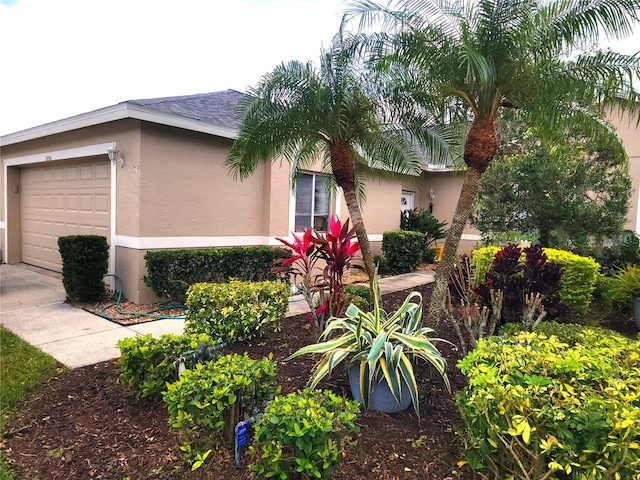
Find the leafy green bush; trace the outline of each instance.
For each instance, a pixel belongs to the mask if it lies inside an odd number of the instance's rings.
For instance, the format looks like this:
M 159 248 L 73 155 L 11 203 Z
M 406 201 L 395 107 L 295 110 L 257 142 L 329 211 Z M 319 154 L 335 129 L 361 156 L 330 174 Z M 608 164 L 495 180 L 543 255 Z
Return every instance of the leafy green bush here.
M 374 258 L 374 263 L 377 267 L 379 275 L 385 275 L 391 273 L 391 270 L 389 264 L 388 259 L 386 258 L 382 255 L 375 255 Z
M 373 308 L 373 296 L 370 287 L 363 285 L 352 284 L 344 286 L 343 293 L 347 300 L 347 304 L 352 303 L 362 310 L 369 311 Z
M 561 265 L 563 273 L 560 282 L 560 304 L 573 312 L 584 312 L 590 303 L 593 290 L 599 268 L 598 264 L 591 258 L 579 256 L 569 252 L 544 247 L 543 251 L 547 256 L 547 261 Z M 472 252 L 471 260 L 472 274 L 472 284 L 476 285 L 484 280 L 486 274 L 490 269 L 495 255 L 501 247 L 483 247 Z
M 246 282 L 232 280 L 228 283 L 217 284 L 201 283 L 192 285 L 188 290 L 185 333 L 202 333 L 230 344 L 234 342 L 248 340 L 279 329 L 281 319 L 286 315 L 290 290 L 287 284 L 267 281 L 263 282 Z
M 598 327 L 586 327 L 583 325 L 572 323 L 560 323 L 555 321 L 541 322 L 535 329 L 535 332 L 543 334 L 549 337 L 553 336 L 557 337 L 560 342 L 566 343 L 570 346 L 574 346 L 585 328 L 588 328 L 599 335 L 611 335 L 615 336 L 619 334 L 611 330 Z M 510 336 L 515 336 L 525 331 L 520 324 L 511 323 L 504 326 L 500 329 L 499 335 Z
M 144 278 L 144 282 L 159 298 L 169 298 L 177 302 L 185 302 L 186 294 L 188 287 L 194 283 L 207 282 L 225 283 L 232 278 L 245 281 L 255 281 L 274 280 L 278 277 L 270 272 L 276 257 L 275 250 L 265 245 L 255 247 L 234 247 L 218 249 L 214 248 L 148 251 L 145 255 L 146 266 L 148 273 Z
M 175 380 L 174 361 L 178 359 L 182 353 L 196 349 L 201 342 L 211 343 L 211 338 L 206 334 L 190 335 L 179 335 L 166 334 L 157 339 L 150 334 L 143 336 L 138 335 L 134 338 L 125 338 L 117 342 L 121 355 L 118 361 L 121 371 L 121 382 L 127 387 L 135 391 L 139 397 L 149 397 L 154 396 L 159 397 L 164 390 L 167 383 Z
M 437 254 L 438 253 L 436 248 L 428 248 L 424 251 L 423 256 L 423 262 L 427 263 L 428 264 L 433 264 L 435 261 Z
M 383 232 L 382 249 L 385 258 L 388 260 L 390 270 L 394 273 L 405 273 L 414 271 L 422 261 L 423 255 L 425 249 L 423 236 L 420 232 L 396 230 L 398 231 L 387 231 Z
M 579 256 L 570 252 L 548 248 L 543 249 L 547 256 L 549 261 L 562 265 L 563 269 L 563 273 L 561 281 L 561 288 L 559 292 L 561 303 L 572 311 L 577 312 L 585 312 L 590 303 L 592 294 L 599 269 L 599 265 L 592 258 Z
M 59 251 L 62 258 L 62 266 L 63 284 L 68 302 L 93 302 L 102 300 L 106 294 L 106 287 L 103 280 L 108 271 L 109 247 L 105 237 L 94 235 L 72 235 L 58 238 Z
M 400 229 L 406 231 L 416 231 L 422 233 L 424 237 L 424 249 L 429 248 L 435 241 L 446 238 L 446 231 L 444 227 L 447 225 L 447 222 L 441 222 L 436 219 L 429 210 L 415 208 L 401 212 Z
M 632 307 L 634 299 L 640 298 L 640 266 L 628 264 L 626 267 L 620 270 L 612 277 L 609 292 L 610 298 L 613 304 L 620 309 L 627 310 Z
M 357 402 L 347 400 L 334 394 L 330 391 L 313 391 L 306 389 L 304 391 L 283 396 L 276 396 L 268 405 L 263 415 L 256 424 L 253 444 L 248 448 L 252 461 L 249 468 L 257 479 L 274 478 L 328 479 L 340 460 L 345 448 L 349 442 L 349 433 L 359 431 L 354 419 L 359 410 Z M 296 471 L 300 476 L 293 476 Z
M 258 407 L 274 395 L 275 363 L 268 359 L 254 360 L 245 355 L 225 355 L 211 362 L 196 365 L 193 370 L 185 370 L 177 381 L 168 385 L 163 397 L 168 409 L 170 426 L 177 430 L 180 442 L 189 445 L 189 449 L 198 450 L 223 444 L 225 427 L 234 428 L 237 422 L 244 414 L 251 415 L 254 407 Z M 230 409 L 234 405 L 238 406 L 233 416 Z
M 488 470 L 493 478 L 611 479 L 638 479 L 640 470 L 640 349 L 637 341 L 587 328 L 541 324 L 542 328 L 554 329 L 564 338 L 573 338 L 570 345 L 556 337 L 537 332 L 481 339 L 475 350 L 457 364 L 470 381 L 468 387 L 457 393 L 456 400 L 466 424 L 466 432 L 462 434 L 466 447 L 466 460 L 472 468 Z

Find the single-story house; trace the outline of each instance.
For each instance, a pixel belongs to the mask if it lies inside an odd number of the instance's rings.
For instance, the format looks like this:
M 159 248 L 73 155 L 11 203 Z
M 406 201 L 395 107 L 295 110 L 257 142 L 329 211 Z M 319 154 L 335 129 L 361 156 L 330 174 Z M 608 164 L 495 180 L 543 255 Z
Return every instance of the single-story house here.
M 204 94 L 130 101 L 3 136 L 0 140 L 1 177 L 0 220 L 0 248 L 3 262 L 28 264 L 56 271 L 61 271 L 61 259 L 57 249 L 57 237 L 81 233 L 104 235 L 110 246 L 109 272 L 122 278 L 125 298 L 137 303 L 147 303 L 157 300 L 143 281 L 146 270 L 144 256 L 147 251 L 158 249 L 252 245 L 280 245 L 275 237 L 287 237 L 291 231 L 299 232 L 311 226 L 322 226 L 329 214 L 348 217 L 346 206 L 341 198 L 328 198 L 322 187 L 323 175 L 312 170 L 303 175 L 295 192 L 291 191 L 288 165 L 284 160 L 262 165 L 250 178 L 241 182 L 233 179 L 224 163 L 239 128 L 234 109 L 243 93 L 228 90 Z M 451 168 L 426 164 L 421 178 L 386 179 L 368 183 L 363 215 L 375 254 L 380 252 L 383 231 L 399 228 L 400 209 L 433 207 L 434 217 L 449 223 L 453 217 L 463 175 Z M 620 133 L 629 151 L 635 191 L 627 227 L 640 232 L 638 192 L 640 188 L 640 140 L 635 125 L 620 120 Z M 479 238 L 478 232 L 470 227 L 463 234 L 460 250 L 469 251 Z

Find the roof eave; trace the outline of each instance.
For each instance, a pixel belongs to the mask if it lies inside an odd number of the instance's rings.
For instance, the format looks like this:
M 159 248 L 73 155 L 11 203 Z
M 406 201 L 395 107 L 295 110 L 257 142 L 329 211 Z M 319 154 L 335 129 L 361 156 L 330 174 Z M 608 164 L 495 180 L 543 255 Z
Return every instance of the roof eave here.
M 48 136 L 128 118 L 150 122 L 208 134 L 229 139 L 236 139 L 238 135 L 238 130 L 231 128 L 214 125 L 185 117 L 163 113 L 126 102 L 107 107 L 82 114 L 2 136 L 0 140 L 0 144 L 4 146 L 15 144 Z

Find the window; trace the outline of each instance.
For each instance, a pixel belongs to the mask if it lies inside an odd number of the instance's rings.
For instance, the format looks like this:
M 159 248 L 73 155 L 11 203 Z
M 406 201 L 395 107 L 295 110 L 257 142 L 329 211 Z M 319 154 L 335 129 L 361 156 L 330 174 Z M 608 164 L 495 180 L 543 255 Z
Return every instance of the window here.
M 304 231 L 312 227 L 317 230 L 322 231 L 326 231 L 330 212 L 330 197 L 327 188 L 327 180 L 326 176 L 315 174 L 299 174 L 298 183 L 296 188 L 295 223 L 295 231 L 300 232 Z

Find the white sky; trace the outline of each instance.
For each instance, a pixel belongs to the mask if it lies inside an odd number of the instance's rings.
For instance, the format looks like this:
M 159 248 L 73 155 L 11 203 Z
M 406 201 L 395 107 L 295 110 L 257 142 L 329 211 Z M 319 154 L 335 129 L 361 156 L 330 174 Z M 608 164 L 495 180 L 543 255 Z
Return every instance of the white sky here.
M 247 86 L 256 84 L 260 77 L 281 62 L 295 59 L 318 61 L 321 46 L 327 46 L 338 28 L 344 5 L 341 0 L 0 0 L 0 136 L 118 103 L 127 100 L 202 93 L 230 89 L 245 91 Z M 614 47 L 618 52 L 631 53 L 640 50 L 640 31 L 636 31 L 634 38 Z

